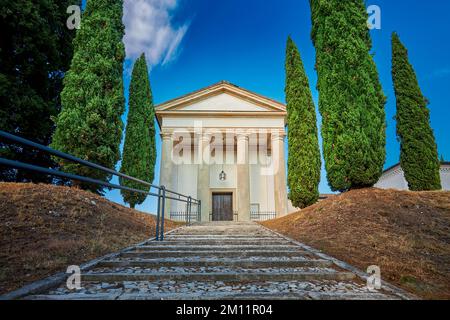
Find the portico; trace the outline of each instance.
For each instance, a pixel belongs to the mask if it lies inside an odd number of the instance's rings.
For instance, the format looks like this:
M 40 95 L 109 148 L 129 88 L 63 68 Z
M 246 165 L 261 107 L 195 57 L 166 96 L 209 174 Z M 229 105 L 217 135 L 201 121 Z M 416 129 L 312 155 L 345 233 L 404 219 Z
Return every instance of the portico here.
M 201 221 L 239 221 L 264 220 L 287 214 L 286 170 L 284 149 L 286 109 L 283 104 L 259 95 L 226 82 L 222 82 L 164 103 L 156 107 L 156 113 L 161 132 L 162 142 L 160 184 L 184 194 L 188 194 L 201 200 Z M 186 210 L 183 205 L 174 201 L 166 201 L 166 217 L 174 219 Z

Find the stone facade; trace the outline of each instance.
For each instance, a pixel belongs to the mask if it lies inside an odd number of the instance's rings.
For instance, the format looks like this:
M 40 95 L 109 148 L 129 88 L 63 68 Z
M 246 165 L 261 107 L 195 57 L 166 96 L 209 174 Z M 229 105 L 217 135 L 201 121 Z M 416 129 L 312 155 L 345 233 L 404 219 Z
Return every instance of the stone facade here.
M 216 195 L 223 195 L 226 199 L 225 203 L 233 203 L 224 209 L 233 212 L 225 219 L 238 221 L 263 220 L 285 215 L 288 211 L 285 154 L 285 144 L 286 108 L 283 104 L 259 95 L 226 82 L 222 82 L 156 106 L 156 115 L 161 131 L 162 143 L 160 183 L 170 189 L 201 200 L 201 221 L 217 220 L 217 214 L 223 199 L 218 201 Z M 167 200 L 166 209 L 166 217 L 171 218 L 181 217 L 185 209 L 185 203 Z M 199 210 L 193 207 L 194 213 Z

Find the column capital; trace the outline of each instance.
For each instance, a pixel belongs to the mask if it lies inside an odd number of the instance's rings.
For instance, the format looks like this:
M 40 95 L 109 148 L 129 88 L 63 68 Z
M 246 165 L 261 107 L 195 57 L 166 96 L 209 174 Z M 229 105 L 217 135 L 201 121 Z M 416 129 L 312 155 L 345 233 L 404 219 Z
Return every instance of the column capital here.
M 286 133 L 284 132 L 272 132 L 271 135 L 271 139 L 272 141 L 276 141 L 279 140 L 284 141 L 285 136 L 286 138 Z
M 163 140 L 167 140 L 171 139 L 173 134 L 171 133 L 173 132 L 161 132 L 160 135 Z
M 247 132 L 239 131 L 236 132 L 236 136 L 239 142 L 239 140 L 247 140 L 248 142 L 249 138 L 249 135 L 251 135 Z
M 211 140 L 212 134 L 210 133 L 201 133 L 203 134 L 198 134 L 198 140 L 202 140 L 201 141 L 209 143 Z

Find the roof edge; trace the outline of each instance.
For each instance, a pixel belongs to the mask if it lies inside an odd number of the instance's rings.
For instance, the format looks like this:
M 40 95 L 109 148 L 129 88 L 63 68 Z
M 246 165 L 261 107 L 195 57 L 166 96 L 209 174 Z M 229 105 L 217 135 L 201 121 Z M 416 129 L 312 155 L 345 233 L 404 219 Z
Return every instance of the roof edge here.
M 176 98 L 168 100 L 164 102 L 160 103 L 155 106 L 156 111 L 165 111 L 160 109 L 161 107 L 172 104 L 174 104 L 178 101 L 185 99 L 190 96 L 193 96 L 212 89 L 223 86 L 228 86 L 233 87 L 239 90 L 249 94 L 266 101 L 275 105 L 280 109 L 285 109 L 282 111 L 286 111 L 286 104 L 276 100 L 249 90 L 241 87 L 225 80 L 218 82 L 208 86 L 188 93 L 180 96 Z
M 383 174 L 398 167 L 402 168 L 401 167 L 400 162 L 396 164 L 391 166 L 384 170 L 383 169 Z M 450 162 L 444 161 L 445 162 L 440 162 L 440 166 L 445 165 L 449 165 L 450 167 Z

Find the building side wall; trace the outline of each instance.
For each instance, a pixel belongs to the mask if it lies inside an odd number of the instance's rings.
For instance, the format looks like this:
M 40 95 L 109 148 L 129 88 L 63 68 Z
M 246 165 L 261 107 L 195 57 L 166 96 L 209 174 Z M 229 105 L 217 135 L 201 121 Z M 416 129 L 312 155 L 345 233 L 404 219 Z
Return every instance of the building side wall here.
M 450 165 L 442 165 L 440 171 L 441 183 L 443 190 L 450 191 Z
M 404 190 L 408 190 L 408 185 L 406 179 L 405 179 L 403 170 L 399 167 L 398 167 L 383 174 L 378 182 L 375 186 L 376 187 L 382 189 L 391 189 Z
M 408 184 L 406 180 L 404 175 L 404 171 L 398 166 L 384 173 L 383 174 L 378 182 L 375 187 L 382 189 L 409 190 Z M 440 169 L 440 174 L 442 189 L 446 191 L 450 191 L 450 165 L 442 165 Z

